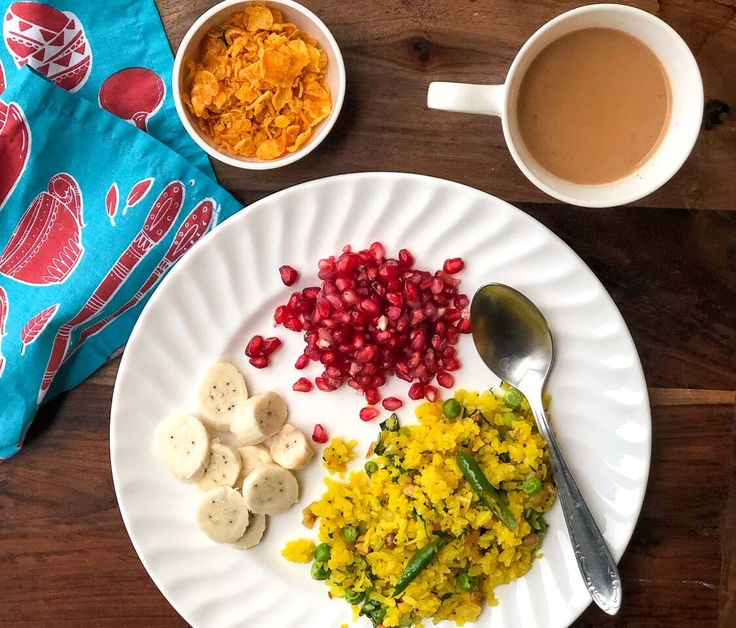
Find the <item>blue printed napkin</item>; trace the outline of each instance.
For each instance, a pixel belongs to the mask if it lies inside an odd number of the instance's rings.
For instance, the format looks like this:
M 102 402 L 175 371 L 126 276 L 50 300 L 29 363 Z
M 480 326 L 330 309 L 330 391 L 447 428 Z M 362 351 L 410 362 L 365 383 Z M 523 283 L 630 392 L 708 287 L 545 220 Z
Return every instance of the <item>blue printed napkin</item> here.
M 194 163 L 203 163 L 186 141 L 173 110 L 155 112 L 154 98 L 123 110 L 114 97 L 106 98 L 105 80 L 99 90 L 99 102 L 84 95 L 96 72 L 105 77 L 123 51 L 117 37 L 126 30 L 119 26 L 96 31 L 93 25 L 104 25 L 114 14 L 113 7 L 150 3 L 76 2 L 74 14 L 87 15 L 87 7 L 106 5 L 106 19 L 90 10 L 85 44 L 74 44 L 73 56 L 14 72 L 0 98 L 0 366 L 0 459 L 17 453 L 39 402 L 80 383 L 124 345 L 143 305 L 166 271 L 219 220 L 237 211 L 242 206 Z M 33 41 L 53 41 L 64 28 L 59 19 L 35 25 Z M 29 14 L 20 10 L 5 25 L 5 32 L 29 32 L 23 21 Z M 81 27 L 76 21 L 68 29 L 78 34 Z M 146 74 L 127 78 L 147 82 Z M 100 53 L 89 56 L 97 40 Z
M 4 46 L 0 46 L 0 93 L 4 81 L 9 87 L 21 77 L 21 69 L 27 66 L 34 69 L 57 85 L 109 111 L 152 135 L 206 172 L 213 174 L 205 153 L 187 135 L 176 113 L 169 87 L 173 61 L 173 56 L 153 0 L 54 0 L 50 2 L 4 2 L 0 0 L 3 19 L 3 34 Z M 83 139 L 82 135 L 70 148 Z

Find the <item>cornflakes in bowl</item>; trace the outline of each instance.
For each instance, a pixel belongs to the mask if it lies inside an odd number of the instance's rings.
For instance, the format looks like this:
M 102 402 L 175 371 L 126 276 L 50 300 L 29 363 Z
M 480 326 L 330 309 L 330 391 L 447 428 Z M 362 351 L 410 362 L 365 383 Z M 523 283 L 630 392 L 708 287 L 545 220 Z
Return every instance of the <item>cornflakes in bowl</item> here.
M 322 22 L 306 9 L 290 0 L 275 2 L 240 2 L 229 0 L 212 8 L 195 23 L 187 34 L 177 54 L 174 69 L 175 104 L 185 127 L 200 146 L 217 159 L 238 167 L 263 169 L 286 165 L 307 154 L 326 136 L 338 115 L 344 95 L 345 75 L 339 48 Z

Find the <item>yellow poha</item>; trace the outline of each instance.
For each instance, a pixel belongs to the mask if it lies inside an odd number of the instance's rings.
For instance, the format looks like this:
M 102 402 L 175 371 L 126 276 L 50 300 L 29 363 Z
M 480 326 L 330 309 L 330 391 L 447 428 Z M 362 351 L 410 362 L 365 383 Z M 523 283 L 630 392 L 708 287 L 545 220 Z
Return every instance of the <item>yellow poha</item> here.
M 556 495 L 549 468 L 546 442 L 538 433 L 527 403 L 515 390 L 498 396 L 489 391 L 478 393 L 459 390 L 454 397 L 458 411 L 445 414 L 441 400 L 417 407 L 418 424 L 400 428 L 394 418 L 384 423 L 372 457 L 366 464 L 366 471 L 352 472 L 346 482 L 326 477 L 327 491 L 310 508 L 319 519 L 319 540 L 331 546 L 330 558 L 315 572 L 322 573 L 333 597 L 342 597 L 354 605 L 355 613 L 368 616 L 375 625 L 392 626 L 421 625 L 422 619 L 452 620 L 459 624 L 476 620 L 485 601 L 497 605 L 493 589 L 527 573 L 539 549 L 546 527 L 542 515 L 551 507 Z M 490 510 L 483 506 L 460 470 L 455 456 L 460 449 L 475 458 L 518 524 L 508 529 Z M 424 567 L 403 592 L 394 597 L 395 585 L 412 557 L 436 538 L 445 543 L 434 560 Z
M 347 468 L 347 464 L 355 458 L 354 449 L 357 443 L 356 439 L 347 442 L 340 437 L 333 439 L 328 447 L 324 451 L 323 456 L 323 463 L 326 469 L 332 473 L 338 473 L 342 476 Z

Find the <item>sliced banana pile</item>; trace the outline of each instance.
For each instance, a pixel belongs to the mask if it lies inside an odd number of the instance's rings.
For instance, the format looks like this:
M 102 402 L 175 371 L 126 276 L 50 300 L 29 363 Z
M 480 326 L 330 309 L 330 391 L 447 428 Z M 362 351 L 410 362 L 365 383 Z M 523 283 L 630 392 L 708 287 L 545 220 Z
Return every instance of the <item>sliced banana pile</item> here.
M 243 377 L 235 366 L 227 362 L 218 362 L 209 369 L 199 391 L 199 417 L 189 414 L 166 418 L 155 430 L 154 451 L 180 481 L 196 484 L 203 494 L 197 513 L 197 520 L 200 527 L 211 540 L 248 550 L 259 543 L 266 529 L 267 516 L 283 513 L 297 502 L 299 489 L 296 478 L 291 471 L 304 468 L 312 459 L 314 451 L 306 436 L 287 422 L 288 409 L 284 399 L 275 392 L 260 393 L 250 397 Z

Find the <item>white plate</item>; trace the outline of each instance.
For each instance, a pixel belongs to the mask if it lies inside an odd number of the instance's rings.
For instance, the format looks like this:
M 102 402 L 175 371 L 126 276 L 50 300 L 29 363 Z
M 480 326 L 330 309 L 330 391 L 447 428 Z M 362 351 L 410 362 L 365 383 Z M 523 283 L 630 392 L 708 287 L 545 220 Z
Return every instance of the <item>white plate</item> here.
M 560 239 L 527 215 L 497 198 L 452 182 L 408 174 L 372 173 L 339 176 L 303 184 L 266 197 L 231 219 L 199 242 L 164 280 L 141 315 L 123 357 L 114 392 L 111 422 L 111 461 L 117 497 L 127 530 L 146 569 L 168 600 L 189 623 L 197 627 L 332 628 L 352 619 L 347 603 L 328 599 L 324 585 L 310 579 L 308 566 L 288 563 L 279 555 L 286 540 L 311 535 L 301 524 L 301 508 L 322 493 L 323 468 L 317 461 L 300 474 L 301 500 L 289 513 L 271 519 L 266 538 L 257 549 L 247 552 L 211 543 L 194 524 L 197 489 L 177 482 L 150 451 L 152 429 L 170 410 L 195 407 L 193 392 L 209 364 L 223 357 L 239 365 L 252 391 L 274 389 L 287 396 L 292 421 L 309 433 L 316 422 L 324 423 L 332 436 L 359 437 L 361 454 L 377 432 L 377 421 L 365 425 L 356 416 L 364 400 L 347 387 L 336 392 L 293 393 L 290 386 L 301 374 L 292 368 L 302 344 L 300 335 L 279 328 L 273 332 L 285 341 L 268 370 L 252 369 L 242 351 L 248 338 L 255 333 L 271 334 L 273 309 L 291 293 L 281 283 L 277 269 L 286 262 L 301 271 L 300 287 L 316 284 L 316 259 L 338 252 L 346 242 L 361 248 L 379 239 L 393 255 L 404 245 L 414 253 L 421 268 L 438 269 L 447 257 L 465 258 L 462 287 L 469 296 L 486 281 L 504 282 L 522 291 L 542 309 L 554 332 L 558 358 L 549 384 L 559 441 L 616 559 L 620 558 L 632 534 L 644 496 L 650 459 L 651 424 L 646 386 L 635 346 L 617 309 L 593 273 Z M 507 627 L 564 626 L 572 622 L 589 603 L 565 530 L 558 503 L 547 517 L 550 526 L 541 557 L 526 576 L 497 590 L 500 605 L 482 613 L 477 626 Z M 495 383 L 475 353 L 470 337 L 462 336 L 458 351 L 464 367 L 456 373 L 457 385 L 479 390 Z M 407 382 L 395 381 L 381 391 L 406 397 Z M 403 415 L 409 417 L 413 405 L 405 404 Z

